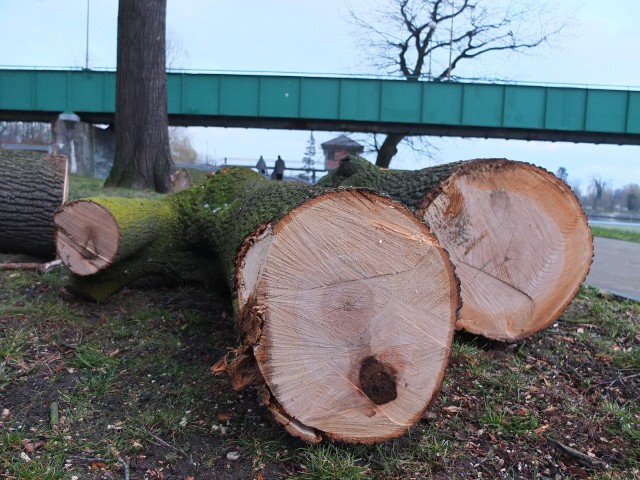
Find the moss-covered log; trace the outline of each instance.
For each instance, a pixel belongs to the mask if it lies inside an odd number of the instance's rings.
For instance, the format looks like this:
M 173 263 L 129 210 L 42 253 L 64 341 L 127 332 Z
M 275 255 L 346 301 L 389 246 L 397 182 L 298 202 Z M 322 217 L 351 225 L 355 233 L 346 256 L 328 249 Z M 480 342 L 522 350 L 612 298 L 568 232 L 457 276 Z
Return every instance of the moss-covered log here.
M 457 327 L 493 339 L 512 341 L 524 338 L 546 327 L 558 317 L 575 295 L 587 274 L 592 260 L 593 246 L 591 232 L 581 206 L 569 187 L 553 174 L 531 164 L 501 159 L 483 159 L 445 164 L 414 171 L 382 170 L 362 158 L 349 157 L 333 172 L 321 180 L 320 184 L 327 186 L 354 186 L 371 188 L 388 195 L 412 208 L 429 227 L 449 253 L 461 282 L 462 305 Z
M 82 278 L 82 282 L 110 278 L 100 283 L 111 290 L 122 274 L 130 276 L 132 271 L 184 275 L 179 268 L 161 270 L 174 260 L 170 249 L 200 254 L 211 261 L 197 270 L 216 269 L 210 274 L 224 278 L 231 289 L 243 341 L 231 359 L 223 359 L 217 366 L 231 375 L 235 388 L 257 384 L 264 403 L 289 432 L 313 443 L 325 437 L 354 442 L 374 442 L 402 434 L 421 416 L 440 385 L 446 365 L 459 302 L 459 286 L 448 256 L 423 224 L 403 205 L 367 190 L 318 188 L 268 180 L 246 168 L 224 169 L 202 185 L 149 202 L 158 208 L 143 207 L 150 219 L 146 224 L 131 210 L 136 201 L 94 199 L 70 204 L 57 214 L 65 248 L 76 249 L 81 266 L 87 257 L 105 256 L 97 222 L 116 231 L 109 232 L 109 264 L 97 274 Z M 88 215 L 80 205 L 102 212 Z M 74 256 L 63 255 L 63 262 Z
M 0 235 L 0 252 L 9 253 L 23 253 L 46 259 L 55 257 L 54 233 L 55 227 L 52 214 L 67 200 L 68 178 L 67 158 L 61 155 L 50 155 L 45 152 L 0 149 Z

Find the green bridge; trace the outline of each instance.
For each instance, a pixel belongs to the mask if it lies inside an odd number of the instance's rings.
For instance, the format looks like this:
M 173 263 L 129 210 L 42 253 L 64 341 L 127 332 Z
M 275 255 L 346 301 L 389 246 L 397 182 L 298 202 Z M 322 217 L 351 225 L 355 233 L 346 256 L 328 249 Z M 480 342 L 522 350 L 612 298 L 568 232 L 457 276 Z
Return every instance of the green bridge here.
M 182 126 L 212 126 L 397 133 L 417 135 L 457 136 L 640 145 L 640 90 L 510 84 L 410 81 L 394 79 L 342 78 L 316 76 L 215 74 L 211 73 L 168 73 L 168 105 L 170 124 Z M 113 123 L 115 104 L 115 71 L 0 69 L 0 121 L 52 121 L 62 112 L 74 112 L 86 123 Z

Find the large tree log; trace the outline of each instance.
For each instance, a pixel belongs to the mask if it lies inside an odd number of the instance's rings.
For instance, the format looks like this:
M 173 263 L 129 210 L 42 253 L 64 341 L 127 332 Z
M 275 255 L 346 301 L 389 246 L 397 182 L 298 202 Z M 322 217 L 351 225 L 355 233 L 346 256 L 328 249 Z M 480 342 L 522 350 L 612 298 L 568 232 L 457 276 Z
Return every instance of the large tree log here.
M 54 242 L 55 227 L 52 214 L 67 200 L 68 187 L 67 158 L 61 155 L 56 156 L 41 152 L 18 150 L 0 149 L 0 222 L 0 251 L 7 253 L 23 253 L 46 259 L 54 258 L 56 252 Z
M 462 307 L 457 328 L 494 339 L 513 341 L 524 338 L 546 327 L 558 317 L 573 298 L 587 275 L 593 255 L 593 241 L 586 217 L 577 199 L 566 184 L 554 175 L 534 165 L 502 159 L 485 159 L 451 163 L 415 171 L 381 170 L 364 159 L 349 157 L 332 173 L 321 180 L 321 185 L 369 187 L 386 194 L 412 208 L 428 225 L 443 247 L 448 250 L 461 282 Z
M 352 189 L 329 190 L 269 181 L 248 169 L 225 169 L 204 184 L 157 200 L 160 222 L 150 213 L 151 220 L 143 226 L 144 218 L 133 221 L 130 201 L 110 199 L 73 202 L 56 214 L 62 260 L 73 270 L 83 273 L 97 266 L 103 270 L 87 279 L 98 277 L 121 265 L 126 271 L 131 260 L 149 273 L 160 273 L 158 254 L 155 262 L 144 262 L 150 249 L 169 252 L 168 244 L 181 251 L 207 252 L 214 261 L 214 267 L 231 288 L 243 340 L 233 357 L 217 366 L 231 375 L 235 388 L 258 384 L 262 400 L 289 432 L 313 443 L 324 437 L 353 442 L 372 442 L 400 435 L 419 419 L 442 382 L 459 302 L 458 283 L 448 256 L 428 230 L 405 206 L 369 191 Z

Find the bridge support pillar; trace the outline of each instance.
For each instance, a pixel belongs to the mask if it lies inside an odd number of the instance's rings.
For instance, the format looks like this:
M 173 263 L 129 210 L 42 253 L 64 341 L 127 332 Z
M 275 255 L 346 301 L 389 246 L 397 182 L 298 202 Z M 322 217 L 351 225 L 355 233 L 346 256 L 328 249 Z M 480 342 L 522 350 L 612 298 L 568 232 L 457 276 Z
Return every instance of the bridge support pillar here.
M 69 173 L 98 178 L 107 178 L 114 160 L 115 148 L 115 129 L 111 126 L 105 128 L 97 127 L 91 124 L 80 121 L 65 113 L 52 123 L 52 149 L 57 152 L 66 155 L 69 161 Z

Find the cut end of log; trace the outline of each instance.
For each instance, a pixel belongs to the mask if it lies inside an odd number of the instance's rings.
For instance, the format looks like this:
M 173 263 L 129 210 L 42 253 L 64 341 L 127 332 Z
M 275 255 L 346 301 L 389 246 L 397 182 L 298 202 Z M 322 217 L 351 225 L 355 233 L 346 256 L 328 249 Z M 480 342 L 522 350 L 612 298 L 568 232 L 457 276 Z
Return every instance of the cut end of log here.
M 471 160 L 444 183 L 441 188 L 431 194 L 418 212 L 434 233 L 443 247 L 447 249 L 461 282 L 461 295 L 463 304 L 457 324 L 457 328 L 498 340 L 513 341 L 529 336 L 555 321 L 575 295 L 589 271 L 593 254 L 593 239 L 586 217 L 576 197 L 565 183 L 554 175 L 533 165 L 501 159 Z
M 55 241 L 58 255 L 64 264 L 76 274 L 81 276 L 92 275 L 103 269 L 114 261 L 117 255 L 120 241 L 119 234 L 119 226 L 107 209 L 96 203 L 86 200 L 68 203 L 54 215 L 54 221 L 56 225 L 56 236 Z
M 350 442 L 370 443 L 401 435 L 420 418 L 441 384 L 449 353 L 459 302 L 458 282 L 447 254 L 423 224 L 403 206 L 386 198 L 364 191 L 340 190 L 321 195 L 292 210 L 285 218 L 261 231 L 248 241 L 237 268 L 239 313 L 245 337 L 250 339 L 257 366 L 269 392 L 265 401 L 278 421 L 291 433 L 311 442 L 324 438 Z

